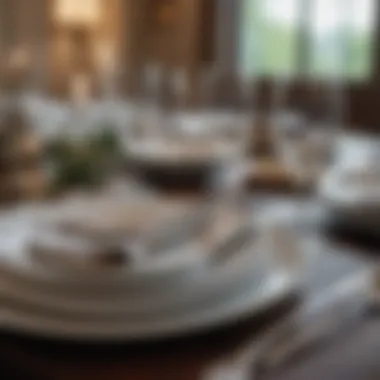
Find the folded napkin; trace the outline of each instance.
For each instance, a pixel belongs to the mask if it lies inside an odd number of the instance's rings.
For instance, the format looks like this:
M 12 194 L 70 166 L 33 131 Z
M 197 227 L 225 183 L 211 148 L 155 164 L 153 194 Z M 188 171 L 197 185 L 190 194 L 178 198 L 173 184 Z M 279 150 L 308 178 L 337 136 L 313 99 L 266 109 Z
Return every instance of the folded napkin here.
M 53 270 L 57 270 L 61 272 L 89 272 L 113 269 L 119 269 L 127 265 L 130 266 L 141 258 L 144 253 L 142 246 L 131 240 L 115 241 L 103 240 L 99 239 L 95 240 L 83 236 L 66 233 L 58 229 L 54 229 L 35 232 L 29 240 L 28 249 L 29 254 L 33 261 Z
M 206 223 L 205 214 L 191 202 L 157 200 L 149 197 L 131 202 L 121 202 L 119 198 L 88 202 L 85 208 L 79 201 L 77 213 L 68 207 L 65 214 L 63 206 L 61 210 L 61 215 L 44 219 L 37 223 L 34 234 L 29 240 L 29 253 L 34 260 L 60 270 L 83 271 L 102 270 L 112 268 L 120 268 L 126 265 L 131 266 L 148 258 L 153 259 L 158 259 L 167 251 L 176 247 L 200 234 Z

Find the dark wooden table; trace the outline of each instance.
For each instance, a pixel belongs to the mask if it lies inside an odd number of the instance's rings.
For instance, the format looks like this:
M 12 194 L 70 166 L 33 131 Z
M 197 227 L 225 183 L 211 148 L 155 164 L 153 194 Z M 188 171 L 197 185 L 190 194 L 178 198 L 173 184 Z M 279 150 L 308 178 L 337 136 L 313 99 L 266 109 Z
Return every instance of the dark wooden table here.
M 295 299 L 288 299 L 263 315 L 231 325 L 221 329 L 193 336 L 146 344 L 124 345 L 120 346 L 88 345 L 47 341 L 32 337 L 21 336 L 5 331 L 0 334 L 0 374 L 7 374 L 1 378 L 75 380 L 196 380 L 204 368 L 233 351 L 241 341 L 254 336 L 292 305 Z M 346 380 L 373 380 L 380 379 L 380 361 L 378 357 L 380 350 L 380 318 L 368 316 L 325 347 L 312 353 L 308 358 L 268 377 L 268 379 L 291 380 L 303 379 Z M 312 237 L 320 246 L 320 259 L 319 264 L 308 269 L 308 292 L 313 293 L 351 273 L 370 265 L 377 248 L 360 242 L 350 241 L 349 237 L 333 238 L 321 232 L 313 233 Z

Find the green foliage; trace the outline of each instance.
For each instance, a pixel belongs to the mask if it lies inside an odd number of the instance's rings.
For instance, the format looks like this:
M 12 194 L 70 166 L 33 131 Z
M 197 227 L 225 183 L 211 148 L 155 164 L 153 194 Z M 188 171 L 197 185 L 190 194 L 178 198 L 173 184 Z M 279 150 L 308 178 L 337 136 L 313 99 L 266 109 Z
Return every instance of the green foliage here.
M 110 127 L 104 127 L 99 131 L 94 133 L 81 140 L 75 140 L 65 137 L 61 137 L 53 141 L 46 146 L 46 156 L 52 168 L 53 186 L 54 191 L 58 192 L 75 187 L 92 187 L 100 185 L 115 172 L 124 159 L 122 149 L 118 135 Z
M 119 139 L 116 133 L 110 128 L 105 127 L 100 130 L 100 132 L 94 135 L 92 141 L 95 147 L 96 146 L 99 150 L 110 153 L 120 151 L 121 146 L 120 148 L 119 142 L 120 143 Z

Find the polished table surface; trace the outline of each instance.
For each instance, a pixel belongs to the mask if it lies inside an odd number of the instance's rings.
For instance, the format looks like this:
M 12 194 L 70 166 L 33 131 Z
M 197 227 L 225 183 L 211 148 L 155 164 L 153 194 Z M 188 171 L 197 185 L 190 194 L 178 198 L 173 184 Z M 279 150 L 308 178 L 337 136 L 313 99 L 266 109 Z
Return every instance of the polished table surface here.
M 221 329 L 193 336 L 146 344 L 115 346 L 66 344 L 17 335 L 6 331 L 0 332 L 0 373 L 10 373 L 5 378 L 81 380 L 116 380 L 120 379 L 145 380 L 198 379 L 203 369 L 232 352 L 243 340 L 256 335 L 289 307 L 295 300 L 289 299 L 262 315 Z M 380 379 L 380 363 L 378 356 L 380 345 L 380 318 L 368 315 L 323 348 L 314 352 L 306 359 L 294 364 L 290 367 L 265 377 L 269 379 L 292 379 L 371 380 Z M 307 292 L 311 294 L 322 290 L 327 286 L 342 278 L 371 265 L 376 254 L 376 247 L 344 237 L 332 237 L 323 232 L 311 231 L 310 240 L 320 252 L 319 264 L 308 269 L 308 279 Z

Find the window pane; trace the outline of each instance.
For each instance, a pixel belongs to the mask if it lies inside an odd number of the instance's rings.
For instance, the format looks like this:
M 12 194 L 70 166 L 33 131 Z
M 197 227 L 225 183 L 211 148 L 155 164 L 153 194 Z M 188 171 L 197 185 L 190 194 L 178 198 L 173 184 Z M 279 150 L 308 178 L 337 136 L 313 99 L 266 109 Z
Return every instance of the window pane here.
M 298 65 L 298 57 L 306 57 L 307 70 L 309 74 L 315 77 L 347 77 L 351 79 L 358 79 L 368 77 L 371 73 L 373 57 L 373 34 L 376 21 L 376 0 L 243 0 L 241 30 L 240 69 L 245 75 L 278 76 L 294 76 L 299 74 Z M 307 47 L 301 43 L 300 32 L 305 33 L 308 43 Z M 301 17 L 307 17 L 301 29 Z M 302 15 L 301 11 L 308 9 L 308 14 Z M 302 6 L 310 3 L 310 7 Z
M 363 77 L 369 74 L 372 59 L 371 52 L 371 39 L 374 22 L 374 0 L 313 0 L 311 23 L 310 60 L 310 73 L 314 76 L 335 76 Z
M 242 8 L 240 38 L 240 55 L 239 60 L 240 70 L 243 75 L 249 77 L 253 76 L 259 71 L 258 64 L 258 21 L 256 18 L 257 12 L 255 11 L 260 0 L 244 0 Z
M 263 73 L 270 75 L 290 75 L 296 73 L 297 57 L 296 53 L 298 40 L 297 36 L 298 30 L 298 0 L 267 0 L 262 3 L 261 11 L 263 20 L 262 29 L 263 40 L 261 48 L 263 52 L 263 58 L 262 69 Z
M 298 40 L 297 35 L 299 24 L 299 0 L 245 0 L 244 3 L 242 19 L 242 46 L 241 57 L 242 69 L 244 73 L 254 73 L 271 76 L 283 76 L 294 75 L 297 70 L 297 46 Z
M 352 7 L 352 16 L 348 31 L 347 48 L 347 66 L 346 71 L 348 76 L 354 78 L 362 78 L 371 74 L 373 58 L 373 45 L 374 29 L 376 21 L 376 0 L 354 0 Z
M 342 35 L 345 21 L 343 9 L 340 9 L 340 0 L 315 0 L 311 9 L 312 15 L 310 19 L 311 23 L 311 28 L 310 35 L 311 39 L 310 44 L 310 74 L 317 76 L 325 76 L 329 75 L 334 76 L 342 74 L 343 66 L 343 59 L 344 49 Z

